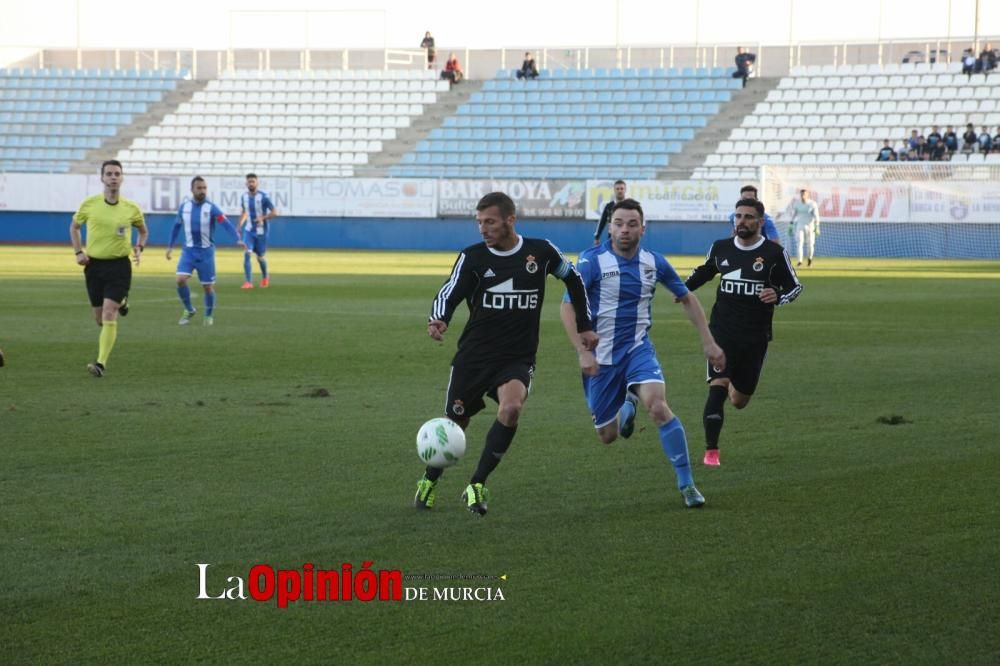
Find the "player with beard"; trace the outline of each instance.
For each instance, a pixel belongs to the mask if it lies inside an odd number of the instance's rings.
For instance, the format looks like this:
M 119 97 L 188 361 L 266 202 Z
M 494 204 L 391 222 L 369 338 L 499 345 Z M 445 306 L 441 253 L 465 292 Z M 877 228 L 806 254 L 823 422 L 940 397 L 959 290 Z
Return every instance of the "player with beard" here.
M 531 385 L 539 339 L 540 318 L 547 275 L 551 274 L 564 282 L 571 296 L 576 324 L 583 348 L 593 349 L 598 341 L 590 322 L 586 293 L 577 270 L 549 240 L 521 237 L 515 230 L 515 205 L 509 196 L 498 191 L 484 196 L 477 205 L 477 223 L 483 242 L 468 247 L 459 254 L 451 274 L 433 302 L 427 330 L 430 337 L 441 342 L 456 309 L 464 300 L 471 311 L 452 362 L 446 401 L 446 416 L 466 430 L 471 418 L 485 407 L 484 394 L 499 403 L 496 418 L 489 431 L 481 457 L 463 495 L 468 511 L 481 515 L 487 514 L 489 495 L 485 482 L 511 444 Z M 413 504 L 418 509 L 432 509 L 443 468 L 428 466 L 419 482 Z
M 736 237 L 719 240 L 714 243 L 702 265 L 696 268 L 685 284 L 692 292 L 721 273 L 721 279 L 710 318 L 710 331 L 725 353 L 726 364 L 724 368 L 708 364 L 709 393 L 703 415 L 706 443 L 705 465 L 719 465 L 719 441 L 724 419 L 724 404 L 727 398 L 737 410 L 747 406 L 757 387 L 772 335 L 772 320 L 775 307 L 788 304 L 797 298 L 802 289 L 787 254 L 780 245 L 764 238 L 760 232 L 765 210 L 762 203 L 753 199 L 740 199 L 735 209 Z
M 600 340 L 595 350 L 588 349 L 577 332 L 573 308 L 565 301 L 561 307 L 561 318 L 568 337 L 577 350 L 583 375 L 584 392 L 600 440 L 608 445 L 620 435 L 626 439 L 632 434 L 637 402 L 641 402 L 657 428 L 662 449 L 675 470 L 678 488 L 686 507 L 697 508 L 705 505 L 705 499 L 695 486 L 689 460 L 686 434 L 680 421 L 667 405 L 663 372 L 648 334 L 652 324 L 652 305 L 657 283 L 664 285 L 684 307 L 686 316 L 699 332 L 705 356 L 713 366 L 725 367 L 725 355 L 712 337 L 699 301 L 688 289 L 664 256 L 639 246 L 646 227 L 641 205 L 633 199 L 625 199 L 616 204 L 611 215 L 610 240 L 586 250 L 579 257 L 578 268 L 586 288 L 591 317 Z

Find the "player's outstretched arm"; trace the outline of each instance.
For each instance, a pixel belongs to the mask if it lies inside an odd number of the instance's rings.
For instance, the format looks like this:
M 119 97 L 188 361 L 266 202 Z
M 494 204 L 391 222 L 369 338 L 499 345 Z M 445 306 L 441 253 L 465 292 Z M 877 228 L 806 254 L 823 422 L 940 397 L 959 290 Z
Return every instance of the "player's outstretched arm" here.
M 721 369 L 725 368 L 726 359 L 723 350 L 719 347 L 711 333 L 700 302 L 694 294 L 690 292 L 679 299 L 683 306 L 687 317 L 695 327 L 698 332 L 702 342 L 705 357 L 715 367 Z
M 595 355 L 591 348 L 587 348 L 577 328 L 576 315 L 572 304 L 564 301 L 560 305 L 560 318 L 567 336 L 577 353 L 581 371 L 586 375 L 592 376 L 597 374 L 598 366 Z

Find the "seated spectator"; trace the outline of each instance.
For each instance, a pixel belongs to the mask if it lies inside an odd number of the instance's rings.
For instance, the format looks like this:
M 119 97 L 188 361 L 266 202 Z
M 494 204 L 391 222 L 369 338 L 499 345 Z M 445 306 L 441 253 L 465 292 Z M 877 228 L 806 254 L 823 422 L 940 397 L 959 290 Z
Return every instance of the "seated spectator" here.
M 453 84 L 461 82 L 464 77 L 464 75 L 456 55 L 453 51 L 446 62 L 445 68 L 441 73 L 441 77 L 440 78 L 448 80 Z
M 998 126 L 996 134 L 994 134 L 991 152 L 1000 153 L 1000 126 Z
M 907 155 L 907 161 L 922 161 L 923 159 L 920 153 L 917 149 L 910 149 Z
M 908 149 L 920 150 L 921 140 L 920 142 L 921 137 L 917 129 L 911 130 L 911 134 L 907 141 L 908 145 Z
M 952 154 L 958 149 L 958 137 L 952 126 L 949 125 L 943 137 L 943 141 L 945 148 L 950 156 Z
M 938 126 L 933 126 L 932 131 L 926 138 L 925 149 L 928 159 L 936 161 L 941 159 L 944 152 L 944 145 L 942 135 L 940 134 Z
M 979 151 L 985 155 L 989 153 L 992 147 L 993 137 L 988 133 L 987 127 L 983 126 L 981 132 L 978 137 L 978 141 Z
M 967 75 L 968 79 L 970 79 L 976 68 L 977 60 L 971 49 L 967 49 L 964 53 L 962 60 L 962 73 Z
M 897 156 L 899 160 L 906 160 L 910 149 L 908 137 L 904 137 L 900 145 L 896 147 Z
M 880 150 L 876 159 L 876 161 L 893 161 L 896 157 L 896 151 L 891 147 L 889 139 L 885 139 L 883 146 Z
M 738 47 L 737 54 L 735 58 L 736 71 L 732 74 L 733 78 L 741 78 L 743 83 L 743 87 L 746 87 L 747 80 L 753 73 L 753 69 L 756 58 L 755 54 L 747 52 L 743 47 Z
M 975 152 L 978 145 L 978 137 L 971 122 L 969 123 L 963 136 L 963 144 L 961 150 L 962 153 L 966 154 Z
M 988 77 L 990 71 L 997 67 L 997 61 L 998 57 L 991 44 L 987 43 L 981 52 L 979 58 L 979 68 L 985 76 L 983 77 Z
M 539 73 L 535 61 L 530 52 L 525 52 L 523 62 L 521 68 L 516 73 L 517 79 L 533 79 L 538 77 Z

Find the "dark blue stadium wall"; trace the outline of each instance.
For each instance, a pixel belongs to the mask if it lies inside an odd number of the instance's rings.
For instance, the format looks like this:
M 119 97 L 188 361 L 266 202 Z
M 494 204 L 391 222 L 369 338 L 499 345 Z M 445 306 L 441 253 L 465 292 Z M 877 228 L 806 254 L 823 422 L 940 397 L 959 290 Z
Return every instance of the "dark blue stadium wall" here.
M 326 218 L 284 217 L 272 224 L 269 244 L 275 248 L 423 250 L 459 250 L 479 240 L 474 219 L 442 219 Z M 704 254 L 714 240 L 727 234 L 727 225 L 723 223 L 650 222 L 646 240 L 654 249 L 673 254 Z M 71 217 L 69 213 L 26 213 L 0 212 L 0 243 L 69 243 L 68 228 Z M 523 235 L 545 237 L 567 252 L 575 253 L 591 245 L 595 224 L 589 221 L 541 220 L 524 220 L 518 221 L 517 228 Z M 150 245 L 166 246 L 175 216 L 150 214 L 146 217 L 150 232 Z M 224 230 L 218 230 L 216 240 L 222 246 L 231 242 Z
M 273 247 L 327 249 L 458 250 L 478 240 L 474 221 L 470 219 L 300 218 L 288 217 L 273 223 L 270 242 Z M 865 257 L 904 257 L 994 259 L 1000 257 L 1000 224 L 960 224 L 824 223 L 816 248 L 818 256 Z M 730 233 L 727 223 L 683 222 L 654 222 L 650 223 L 646 238 L 648 247 L 670 254 L 703 255 L 715 240 Z M 68 243 L 68 227 L 71 216 L 67 213 L 34 213 L 0 212 L 0 243 Z M 575 253 L 591 245 L 594 223 L 587 221 L 525 219 L 518 222 L 518 229 L 524 235 L 548 238 L 566 252 Z M 148 215 L 152 245 L 166 246 L 173 220 L 173 215 Z M 225 232 L 221 231 L 220 245 L 229 244 Z

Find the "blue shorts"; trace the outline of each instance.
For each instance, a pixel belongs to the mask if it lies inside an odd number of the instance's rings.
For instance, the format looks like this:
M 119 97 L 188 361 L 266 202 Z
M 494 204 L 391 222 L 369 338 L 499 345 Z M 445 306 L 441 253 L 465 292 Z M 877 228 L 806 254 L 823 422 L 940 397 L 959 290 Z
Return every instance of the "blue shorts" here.
M 243 240 L 246 246 L 246 252 L 252 252 L 261 257 L 266 254 L 266 236 L 262 235 L 257 235 L 252 232 L 244 230 L 243 235 Z
M 661 367 L 656 357 L 655 350 L 650 342 L 628 353 L 617 365 L 600 365 L 598 374 L 592 377 L 583 375 L 584 393 L 596 427 L 601 427 L 614 421 L 618 412 L 625 400 L 626 391 L 634 385 L 648 383 L 665 383 Z
M 194 247 L 184 247 L 176 271 L 177 275 L 191 275 L 197 270 L 199 281 L 203 284 L 214 284 L 216 280 L 215 247 L 204 248 Z

